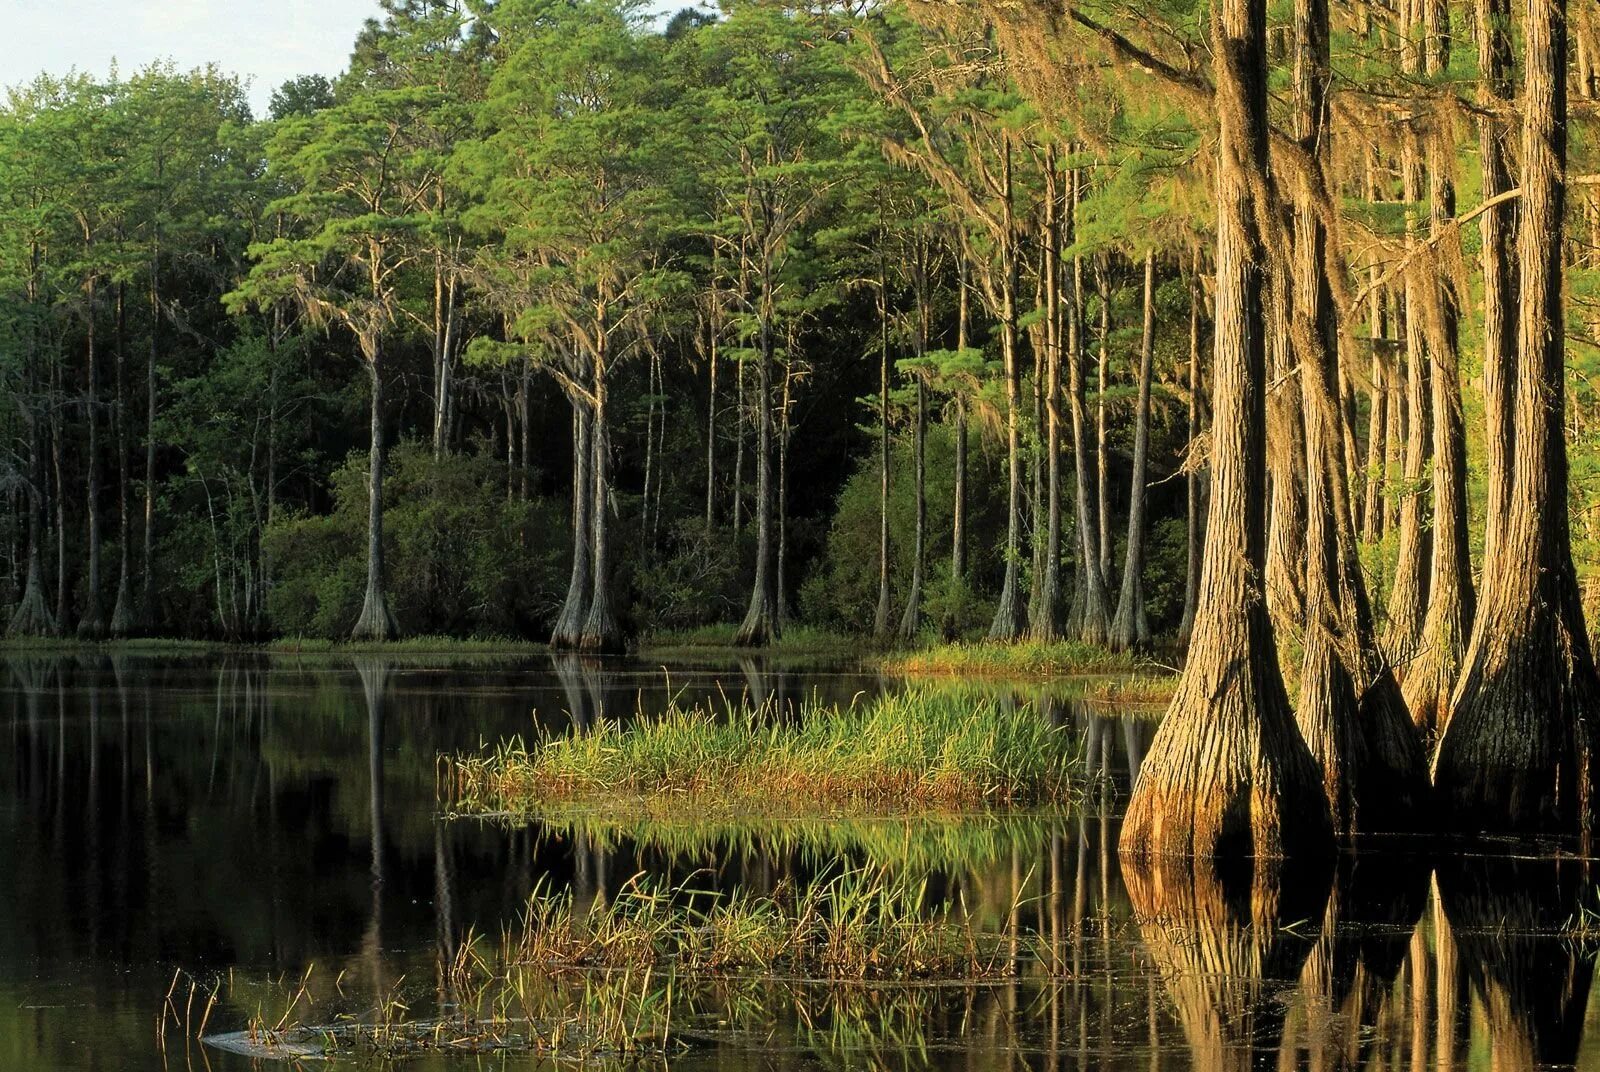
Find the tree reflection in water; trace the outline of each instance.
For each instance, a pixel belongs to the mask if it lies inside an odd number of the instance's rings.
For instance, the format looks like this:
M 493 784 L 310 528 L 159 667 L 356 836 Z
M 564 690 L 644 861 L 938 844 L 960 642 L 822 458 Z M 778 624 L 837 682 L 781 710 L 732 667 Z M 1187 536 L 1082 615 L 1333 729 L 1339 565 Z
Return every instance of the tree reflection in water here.
M 92 652 L 64 658 L 13 650 L 0 663 L 0 874 L 0 1067 L 68 1068 L 86 1039 L 138 1072 L 159 1068 L 148 1021 L 176 966 L 231 975 L 236 987 L 214 1025 L 235 1026 L 269 995 L 271 982 L 319 965 L 318 1010 L 337 1008 L 340 972 L 351 1011 L 370 1013 L 396 986 L 418 1016 L 459 999 L 447 969 L 470 934 L 494 938 L 517 923 L 533 889 L 573 890 L 580 910 L 607 900 L 637 872 L 702 889 L 769 893 L 827 878 L 846 864 L 905 874 L 926 885 L 928 912 L 946 912 L 1017 957 L 1017 972 L 999 981 L 916 987 L 725 983 L 693 995 L 711 1021 L 731 1025 L 688 1064 L 741 1070 L 762 1067 L 1026 1068 L 1137 1072 L 1191 1069 L 1522 1070 L 1600 1066 L 1590 948 L 1568 924 L 1599 903 L 1579 860 L 1463 858 L 1432 868 L 1380 843 L 1345 857 L 1321 887 L 1265 868 L 1242 877 L 1171 865 L 1124 873 L 1115 854 L 1120 807 L 1154 723 L 1039 689 L 1013 689 L 1012 702 L 1039 702 L 1081 740 L 1090 793 L 1080 807 L 1047 814 L 769 818 L 668 813 L 654 819 L 521 826 L 441 816 L 434 789 L 436 755 L 516 735 L 568 731 L 602 717 L 648 717 L 681 689 L 690 703 L 823 694 L 841 701 L 894 683 L 759 664 L 662 668 L 572 657 L 478 664 L 342 657 L 176 659 Z

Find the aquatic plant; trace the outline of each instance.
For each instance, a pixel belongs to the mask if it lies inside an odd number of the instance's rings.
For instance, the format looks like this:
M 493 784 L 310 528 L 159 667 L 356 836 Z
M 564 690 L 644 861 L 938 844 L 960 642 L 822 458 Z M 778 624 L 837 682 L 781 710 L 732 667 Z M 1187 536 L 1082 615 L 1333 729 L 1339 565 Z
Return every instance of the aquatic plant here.
M 962 642 L 941 644 L 884 657 L 880 664 L 885 671 L 912 676 L 987 676 L 1024 678 L 1140 672 L 1151 676 L 1167 670 L 1157 662 L 1133 651 L 1114 652 L 1100 645 L 1072 640 L 1044 642 Z
M 641 874 L 630 881 L 608 902 L 594 901 L 585 912 L 578 909 L 572 891 L 535 891 L 520 925 L 506 930 L 500 957 L 503 963 L 574 969 L 669 970 L 686 977 L 749 975 L 834 980 L 976 979 L 1011 973 L 1013 966 L 999 941 L 976 933 L 958 911 L 931 904 L 926 885 L 879 869 L 848 869 L 804 886 L 786 884 L 768 896 L 740 889 L 724 894 L 683 884 L 672 888 Z
M 449 757 L 441 763 L 440 789 L 452 805 L 465 811 L 541 811 L 575 802 L 605 809 L 648 812 L 681 806 L 686 798 L 710 805 L 789 811 L 821 807 L 950 809 L 1060 801 L 1071 796 L 1078 757 L 1077 737 L 1029 704 L 1016 705 L 962 690 L 913 689 L 844 705 L 807 702 L 793 718 L 781 717 L 774 706 L 744 707 L 723 718 L 706 708 L 671 706 L 662 716 L 629 724 L 603 720 L 589 731 L 541 737 L 531 748 L 514 739 L 484 753 Z

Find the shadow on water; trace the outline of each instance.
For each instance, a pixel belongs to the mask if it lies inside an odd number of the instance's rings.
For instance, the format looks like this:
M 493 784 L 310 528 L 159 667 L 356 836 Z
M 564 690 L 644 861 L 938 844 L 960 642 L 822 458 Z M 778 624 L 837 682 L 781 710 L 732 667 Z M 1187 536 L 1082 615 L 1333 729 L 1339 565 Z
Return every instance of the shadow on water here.
M 1308 880 L 1265 869 L 1240 875 L 1172 867 L 1125 871 L 1115 856 L 1120 809 L 1155 723 L 1078 701 L 1067 688 L 999 690 L 1011 703 L 1035 703 L 1079 737 L 1090 789 L 1082 805 L 1064 811 L 795 820 L 683 815 L 641 823 L 586 821 L 521 825 L 440 818 L 433 793 L 436 756 L 508 737 L 650 716 L 669 701 L 792 706 L 813 694 L 839 701 L 901 685 L 875 675 L 751 662 L 661 666 L 571 657 L 459 662 L 448 659 L 50 656 L 30 651 L 0 661 L 0 927 L 0 1068 L 163 1068 L 151 1024 L 178 966 L 222 990 L 212 1029 L 237 1029 L 313 965 L 317 1015 L 377 1016 L 397 999 L 422 1018 L 463 1000 L 457 966 L 470 949 L 486 957 L 503 929 L 518 929 L 531 894 L 571 891 L 577 912 L 606 909 L 637 874 L 702 890 L 782 895 L 852 868 L 905 877 L 925 891 L 924 911 L 957 920 L 1016 959 L 1002 979 L 840 986 L 817 980 L 678 980 L 676 994 L 692 1044 L 673 1067 L 734 1069 L 827 1067 L 1109 1069 L 1529 1069 L 1600 1067 L 1593 976 L 1593 875 L 1580 860 L 1471 857 L 1431 866 L 1381 845 L 1344 857 L 1333 875 Z M 204 1052 L 213 1069 L 253 1067 L 237 1054 Z M 531 1060 L 502 1054 L 494 1067 L 535 1067 Z M 474 1067 L 425 1057 L 411 1068 Z

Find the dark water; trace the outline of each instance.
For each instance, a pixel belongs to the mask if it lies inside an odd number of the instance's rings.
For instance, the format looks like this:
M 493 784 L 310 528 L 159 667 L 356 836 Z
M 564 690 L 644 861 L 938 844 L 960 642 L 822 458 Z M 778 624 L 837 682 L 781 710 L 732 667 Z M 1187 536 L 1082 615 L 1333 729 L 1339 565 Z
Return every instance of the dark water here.
M 913 872 L 990 934 L 1041 950 L 1045 959 L 1006 983 L 918 988 L 766 986 L 731 996 L 675 1068 L 1449 1069 L 1600 1067 L 1592 944 L 1559 931 L 1600 901 L 1575 861 L 1475 857 L 1428 869 L 1411 852 L 1379 845 L 1343 861 L 1336 882 L 1168 872 L 1123 875 L 1114 854 L 1119 802 L 1152 730 L 1149 720 L 1060 706 L 1105 786 L 1072 813 L 959 820 L 704 824 L 672 813 L 647 826 L 545 826 L 440 818 L 434 789 L 438 754 L 594 719 L 647 717 L 675 695 L 687 701 L 839 699 L 899 686 L 874 675 L 744 665 L 708 667 L 522 660 L 44 657 L 11 653 L 0 662 L 0 1069 L 248 1068 L 248 1058 L 184 1044 L 171 1027 L 163 1055 L 155 1026 L 176 969 L 220 988 L 208 1031 L 233 1029 L 278 1002 L 313 965 L 314 1020 L 399 999 L 419 1010 L 438 998 L 442 972 L 470 934 L 492 935 L 517 919 L 535 888 L 572 888 L 580 904 L 612 897 L 636 874 L 761 890 L 827 873 L 840 859 Z M 484 1057 L 411 1063 L 416 1068 L 530 1068 L 530 1058 Z

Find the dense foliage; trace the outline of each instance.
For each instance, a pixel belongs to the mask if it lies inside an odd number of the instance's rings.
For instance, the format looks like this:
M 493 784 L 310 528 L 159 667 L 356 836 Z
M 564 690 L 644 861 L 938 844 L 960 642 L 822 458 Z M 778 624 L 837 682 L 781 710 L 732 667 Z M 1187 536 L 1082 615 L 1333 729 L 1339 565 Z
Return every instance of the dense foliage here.
M 267 117 L 251 116 L 237 79 L 214 69 L 41 77 L 12 91 L 0 115 L 0 392 L 0 611 L 15 633 L 265 635 L 511 634 L 607 649 L 640 632 L 739 621 L 758 639 L 792 616 L 837 629 L 1104 638 L 1141 642 L 1176 631 L 1194 601 L 1189 543 L 1202 515 L 1205 471 L 1214 116 L 1206 114 L 1205 5 L 1174 0 L 1135 18 L 1115 4 L 1082 4 L 1070 27 L 985 4 L 790 5 L 749 0 L 652 23 L 631 0 L 383 0 L 337 80 L 306 76 L 278 89 Z M 1480 554 L 1484 502 L 1477 232 L 1451 221 L 1479 202 L 1469 6 L 1410 14 L 1358 4 L 1334 13 L 1336 281 L 1354 356 L 1340 366 L 1358 521 L 1379 614 L 1412 547 L 1399 532 L 1402 503 L 1428 499 L 1429 473 L 1406 458 L 1404 373 L 1419 334 L 1402 314 L 1417 269 L 1450 278 L 1458 295 L 1473 549 Z M 1568 313 L 1573 540 L 1582 576 L 1600 577 L 1594 420 L 1597 185 L 1573 185 Z M 1573 171 L 1594 151 L 1596 19 L 1575 15 Z M 1410 61 L 1456 21 L 1440 65 Z M 1409 172 L 1421 157 L 1443 181 L 1419 185 Z M 1269 60 L 1287 81 L 1293 58 L 1280 49 Z

